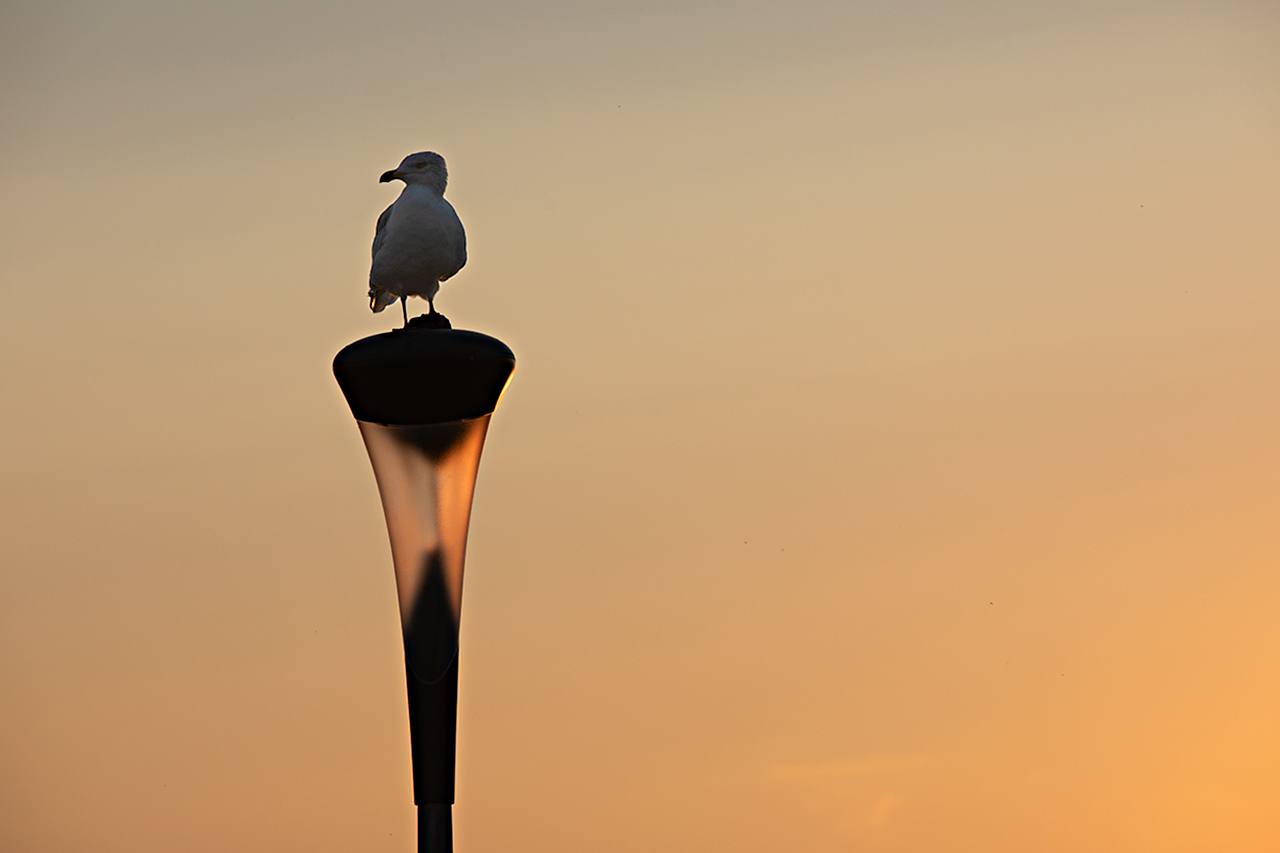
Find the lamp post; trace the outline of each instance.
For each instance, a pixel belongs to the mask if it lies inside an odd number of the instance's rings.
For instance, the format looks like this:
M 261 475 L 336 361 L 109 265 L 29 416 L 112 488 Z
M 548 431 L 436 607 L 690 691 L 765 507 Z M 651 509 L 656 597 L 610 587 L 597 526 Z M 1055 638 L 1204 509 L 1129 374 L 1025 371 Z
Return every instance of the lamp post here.
M 459 633 L 464 557 L 474 486 L 488 424 L 515 366 L 514 354 L 500 340 L 475 332 L 437 328 L 414 320 L 404 328 L 358 340 L 337 353 L 333 366 L 335 376 L 357 421 L 371 461 L 387 521 L 403 629 L 419 853 L 452 852 L 452 809 L 455 779 Z

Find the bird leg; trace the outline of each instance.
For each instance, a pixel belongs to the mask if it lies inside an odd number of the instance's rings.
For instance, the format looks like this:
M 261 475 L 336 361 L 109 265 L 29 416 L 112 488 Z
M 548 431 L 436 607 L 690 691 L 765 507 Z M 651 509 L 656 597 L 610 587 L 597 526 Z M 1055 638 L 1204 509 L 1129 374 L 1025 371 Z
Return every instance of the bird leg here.
M 429 309 L 429 314 L 434 314 L 438 313 L 434 310 L 433 297 L 428 297 Z
M 403 318 L 405 327 L 407 327 L 408 322 L 407 311 L 407 296 L 403 295 L 402 294 L 401 298 Z

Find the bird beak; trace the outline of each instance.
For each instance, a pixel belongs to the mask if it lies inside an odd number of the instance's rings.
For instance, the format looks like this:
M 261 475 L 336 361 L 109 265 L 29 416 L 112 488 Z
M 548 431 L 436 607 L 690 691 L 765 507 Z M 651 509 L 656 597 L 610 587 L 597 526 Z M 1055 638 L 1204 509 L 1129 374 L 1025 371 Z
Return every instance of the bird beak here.
M 391 170 L 382 174 L 379 180 L 380 183 L 390 182 L 395 179 L 401 178 L 401 174 L 396 170 Z

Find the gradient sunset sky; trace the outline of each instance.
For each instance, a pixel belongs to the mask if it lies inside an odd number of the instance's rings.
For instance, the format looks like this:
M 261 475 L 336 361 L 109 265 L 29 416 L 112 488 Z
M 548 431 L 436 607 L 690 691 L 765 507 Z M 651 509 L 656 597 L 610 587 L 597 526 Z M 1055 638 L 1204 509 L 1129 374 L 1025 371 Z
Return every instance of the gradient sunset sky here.
M 398 310 L 372 316 L 365 295 L 374 220 L 400 189 L 377 178 L 414 150 L 443 153 L 472 259 L 436 300 L 456 326 L 497 335 L 516 351 L 518 370 L 490 429 L 473 512 L 463 619 L 456 840 L 459 853 L 1271 853 L 1280 843 L 1280 6 L 1264 0 L 527 3 L 20 1 L 0 5 L 0 393 L 0 849 L 22 853 L 404 853 L 414 846 L 400 631 L 386 530 L 368 459 L 329 366 L 343 344 L 398 324 Z

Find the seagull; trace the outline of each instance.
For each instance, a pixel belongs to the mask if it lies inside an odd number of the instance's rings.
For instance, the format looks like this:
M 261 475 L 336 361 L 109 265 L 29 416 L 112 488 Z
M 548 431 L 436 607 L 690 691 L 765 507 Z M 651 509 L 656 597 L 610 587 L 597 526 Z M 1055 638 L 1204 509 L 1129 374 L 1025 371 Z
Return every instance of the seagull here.
M 402 180 L 406 185 L 398 198 L 379 217 L 373 242 L 369 292 L 371 311 L 380 312 L 399 298 L 406 325 L 408 321 L 406 302 L 410 294 L 427 298 L 431 315 L 436 314 L 433 301 L 441 282 L 450 278 L 464 266 L 467 260 L 464 229 L 452 205 L 442 197 L 448 180 L 444 158 L 432 151 L 408 155 L 396 169 L 382 173 L 380 183 Z

